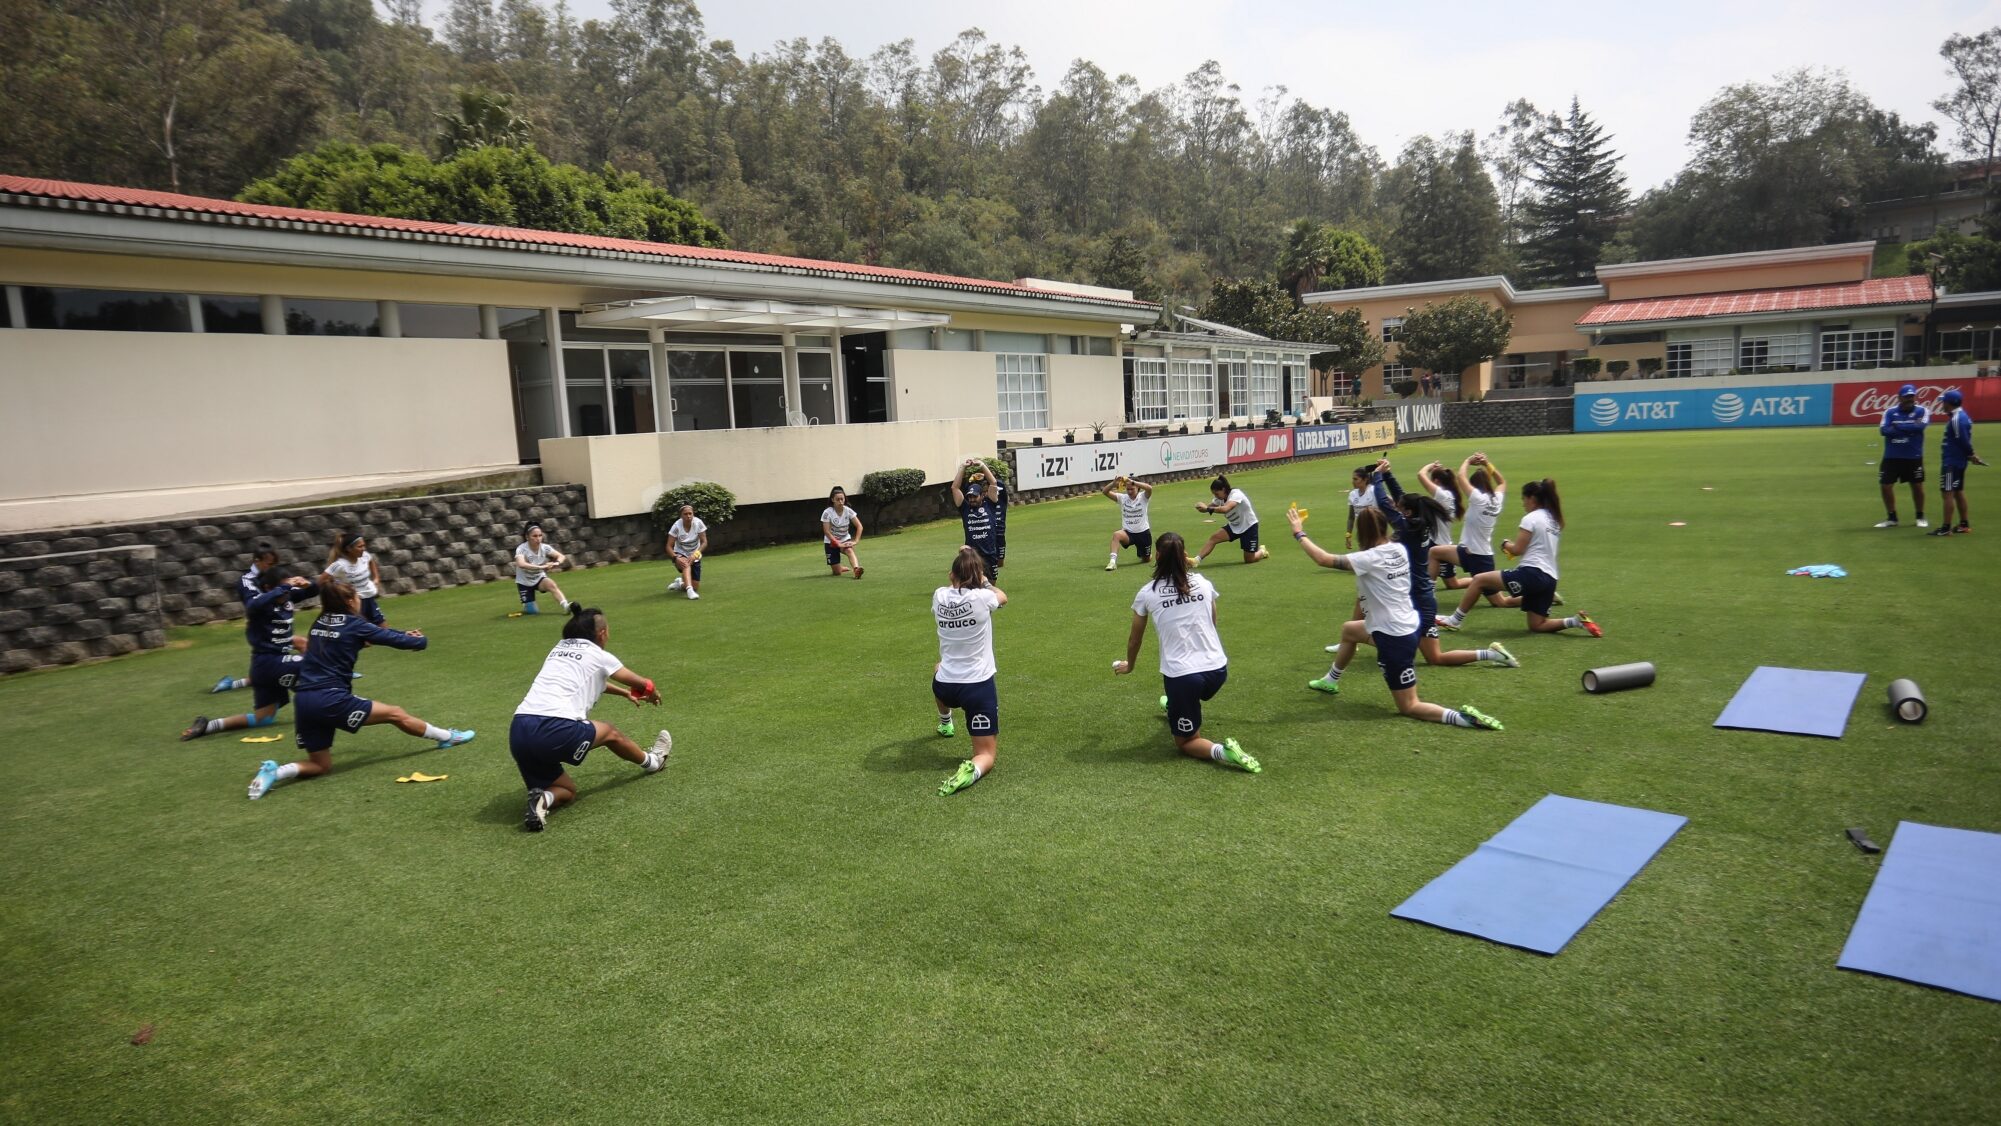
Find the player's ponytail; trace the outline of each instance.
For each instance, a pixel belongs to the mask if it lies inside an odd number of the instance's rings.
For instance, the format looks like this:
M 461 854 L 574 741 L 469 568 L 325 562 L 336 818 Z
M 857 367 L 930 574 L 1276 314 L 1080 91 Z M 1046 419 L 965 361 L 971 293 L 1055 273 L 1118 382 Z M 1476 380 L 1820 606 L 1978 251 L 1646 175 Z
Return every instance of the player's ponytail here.
M 1564 520 L 1556 483 L 1551 477 L 1530 482 L 1523 487 L 1523 497 L 1536 499 L 1540 508 L 1548 512 L 1558 529 L 1564 528 Z
M 1156 541 L 1153 585 L 1171 584 L 1179 596 L 1187 598 L 1191 589 L 1189 581 L 1185 540 L 1179 533 L 1166 532 Z
M 1420 522 L 1422 527 L 1428 530 L 1450 522 L 1450 513 L 1432 497 L 1414 492 L 1405 492 L 1398 500 L 1399 507 L 1409 519 Z
M 317 580 L 317 587 L 321 602 L 323 612 L 357 612 L 359 607 L 359 598 L 353 586 L 326 573 L 322 573 Z
M 1441 465 L 1433 468 L 1428 480 L 1435 487 L 1447 489 L 1453 500 L 1453 509 L 1455 513 L 1464 513 L 1466 505 L 1466 499 L 1459 487 L 1455 475 L 1448 469 Z
M 1356 520 L 1355 533 L 1358 545 L 1365 550 L 1379 546 L 1388 539 L 1389 522 L 1379 509 L 1371 507 L 1358 512 Z
M 586 607 L 580 602 L 571 602 L 568 607 L 571 617 L 563 628 L 563 639 L 581 639 L 595 642 L 598 631 L 604 628 L 603 612 L 599 609 Z

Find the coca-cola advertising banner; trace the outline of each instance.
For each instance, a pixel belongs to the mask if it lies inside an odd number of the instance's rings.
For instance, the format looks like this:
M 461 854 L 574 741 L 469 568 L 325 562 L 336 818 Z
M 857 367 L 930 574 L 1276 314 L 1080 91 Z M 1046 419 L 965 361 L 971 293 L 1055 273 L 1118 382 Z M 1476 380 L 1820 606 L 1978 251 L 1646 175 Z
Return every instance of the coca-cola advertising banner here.
M 1948 389 L 1959 389 L 1963 399 L 1962 405 L 1976 421 L 2001 419 L 2001 378 L 1981 378 L 1965 377 L 1948 380 L 1926 380 L 1921 369 L 1913 369 L 1913 378 L 1863 383 L 1841 383 L 1834 386 L 1833 421 L 1835 425 L 1879 425 L 1884 411 L 1898 403 L 1898 391 L 1907 382 L 1917 387 L 1917 404 L 1935 413 L 1940 410 L 1939 397 Z
M 1287 458 L 1293 455 L 1293 431 L 1288 428 L 1239 431 L 1229 434 L 1228 461 L 1230 465 Z

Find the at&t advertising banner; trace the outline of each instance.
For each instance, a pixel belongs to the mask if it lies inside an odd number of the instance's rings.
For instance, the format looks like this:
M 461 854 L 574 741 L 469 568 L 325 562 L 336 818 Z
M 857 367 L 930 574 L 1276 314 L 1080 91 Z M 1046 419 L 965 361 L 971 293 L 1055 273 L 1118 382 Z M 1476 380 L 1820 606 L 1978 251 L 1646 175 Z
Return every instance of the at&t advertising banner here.
M 1842 383 L 1834 386 L 1834 425 L 1879 425 L 1884 412 L 1898 403 L 1897 391 L 1907 382 L 1917 387 L 1917 404 L 1936 414 L 1942 409 L 1938 398 L 1948 389 L 1959 389 L 1964 400 L 1962 405 L 1977 422 L 2001 418 L 2001 378 L 1968 378 L 1926 381 L 1921 371 L 1913 370 L 1914 378 L 1862 383 Z
M 1253 462 L 1291 458 L 1293 450 L 1293 433 L 1291 429 L 1267 429 L 1231 432 L 1228 436 L 1228 463 L 1232 465 Z
M 1230 461 L 1226 434 L 1191 434 L 1116 442 L 1060 445 L 1053 447 L 1028 447 L 1016 449 L 1017 491 L 1105 482 L 1127 473 L 1143 477 L 1156 474 L 1224 466 Z
M 1728 428 L 1752 428 L 1829 425 L 1834 401 L 1830 384 L 1777 386 L 1594 393 L 1579 387 L 1574 398 L 1574 429 L 1578 432 Z

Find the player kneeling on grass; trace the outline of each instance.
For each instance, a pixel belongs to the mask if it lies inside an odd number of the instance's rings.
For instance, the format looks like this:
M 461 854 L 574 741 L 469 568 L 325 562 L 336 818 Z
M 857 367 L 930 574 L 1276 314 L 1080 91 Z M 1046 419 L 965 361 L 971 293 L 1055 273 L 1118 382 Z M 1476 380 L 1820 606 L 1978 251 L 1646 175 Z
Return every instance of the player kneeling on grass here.
M 844 489 L 836 487 L 830 491 L 828 507 L 824 508 L 821 517 L 826 562 L 835 578 L 850 571 L 840 561 L 845 556 L 852 568 L 853 578 L 860 579 L 863 574 L 863 568 L 858 559 L 856 548 L 865 529 L 857 513 L 848 506 Z
M 198 715 L 180 736 L 183 742 L 210 734 L 274 724 L 277 711 L 290 701 L 290 689 L 302 664 L 293 636 L 294 600 L 312 597 L 312 582 L 302 577 L 283 577 L 274 554 L 262 564 L 252 580 L 258 593 L 247 601 L 245 634 L 252 656 L 247 685 L 253 689 L 253 712 L 214 719 Z
M 538 615 L 537 591 L 547 591 L 555 597 L 559 606 L 567 605 L 568 601 L 553 579 L 548 576 L 549 570 L 566 562 L 563 554 L 546 542 L 544 530 L 540 524 L 531 522 L 524 528 L 524 540 L 514 551 L 515 580 L 523 614 Z
M 354 662 L 365 644 L 421 651 L 429 642 L 419 630 L 400 631 L 378 626 L 363 617 L 361 601 L 352 585 L 324 574 L 317 583 L 323 611 L 309 631 L 308 647 L 296 681 L 296 742 L 308 759 L 282 765 L 267 759 L 248 787 L 248 798 L 259 799 L 280 781 L 321 776 L 332 769 L 331 751 L 336 731 L 354 734 L 367 725 L 390 724 L 411 735 L 434 740 L 439 750 L 472 741 L 475 731 L 438 728 L 394 705 L 356 697 L 350 691 Z
M 1434 582 L 1427 570 L 1433 534 L 1447 512 L 1435 498 L 1401 490 L 1386 458 L 1382 460 L 1371 481 L 1378 512 L 1391 524 L 1394 540 L 1403 547 L 1410 562 L 1410 599 L 1422 631 L 1419 650 L 1428 665 L 1444 667 L 1486 662 L 1503 667 L 1519 667 L 1520 662 L 1499 641 L 1484 649 L 1443 651 L 1438 641 L 1437 608 Z M 1338 645 L 1329 647 L 1329 651 L 1339 651 Z
M 708 546 L 706 524 L 696 516 L 692 505 L 685 504 L 680 507 L 679 518 L 668 528 L 667 545 L 670 560 L 681 575 L 668 587 L 669 591 L 685 590 L 688 600 L 698 600 L 702 569 L 702 557 Z
M 1135 547 L 1140 563 L 1151 562 L 1152 548 L 1149 508 L 1153 486 L 1131 477 L 1121 477 L 1100 489 L 1103 495 L 1119 504 L 1121 511 L 1121 528 L 1112 534 L 1107 571 L 1116 571 L 1120 552 L 1127 546 Z
M 545 663 L 514 716 L 509 731 L 510 752 L 529 791 L 523 828 L 537 832 L 544 830 L 549 812 L 577 799 L 575 783 L 566 772 L 566 765 L 581 764 L 591 749 L 607 745 L 619 757 L 653 774 L 663 768 L 673 744 L 669 732 L 661 729 L 650 751 L 641 752 L 637 744 L 610 724 L 589 720 L 588 713 L 613 680 L 631 691 L 610 690 L 635 702 L 659 705 L 662 700 L 653 681 L 630 670 L 605 649 L 609 629 L 602 611 L 572 603 L 563 637 L 545 659 Z
M 1244 563 L 1251 564 L 1268 557 L 1269 551 L 1260 545 L 1260 522 L 1244 490 L 1232 488 L 1226 476 L 1218 475 L 1210 485 L 1214 502 L 1195 505 L 1197 512 L 1225 515 L 1225 526 L 1212 535 L 1194 562 L 1197 567 L 1207 555 L 1226 539 L 1240 541 Z
M 1262 766 L 1232 738 L 1216 743 L 1201 736 L 1202 703 L 1214 697 L 1227 680 L 1227 660 L 1217 628 L 1217 591 L 1206 578 L 1190 572 L 1185 541 L 1178 533 L 1168 532 L 1157 540 L 1153 577 L 1135 596 L 1126 658 L 1112 664 L 1116 675 L 1130 674 L 1139 653 L 1150 618 L 1156 625 L 1164 694 L 1159 698 L 1177 748 L 1182 753 L 1259 774 Z
M 1557 620 L 1546 616 L 1556 598 L 1558 542 L 1565 527 L 1555 481 L 1546 478 L 1526 484 L 1522 491 L 1525 512 L 1516 537 L 1501 544 L 1503 552 L 1518 559 L 1517 567 L 1504 571 L 1488 571 L 1475 576 L 1455 613 L 1435 620 L 1440 627 L 1458 631 L 1467 615 L 1483 595 L 1503 590 L 1519 598 L 1532 632 L 1554 632 L 1581 627 L 1593 637 L 1602 637 L 1603 630 L 1585 613 Z
M 932 688 L 938 714 L 937 733 L 948 738 L 956 733 L 953 708 L 964 710 L 974 755 L 938 788 L 941 797 L 971 786 L 992 770 L 997 756 L 998 710 L 996 683 L 997 670 L 992 647 L 992 613 L 1007 603 L 1007 595 L 991 582 L 981 552 L 966 544 L 956 554 L 948 575 L 948 585 L 935 589 L 932 606 L 938 637 L 940 658 L 934 669 Z
M 1317 565 L 1355 573 L 1364 619 L 1345 622 L 1334 662 L 1325 677 L 1308 683 L 1312 689 L 1338 695 L 1340 678 L 1360 645 L 1371 645 L 1378 651 L 1378 662 L 1400 713 L 1415 719 L 1463 727 L 1503 728 L 1498 721 L 1467 705 L 1456 711 L 1419 700 L 1415 664 L 1423 633 L 1411 596 L 1412 563 L 1404 547 L 1389 538 L 1387 519 L 1373 508 L 1358 515 L 1354 532 L 1364 549 L 1344 555 L 1332 554 L 1316 546 L 1303 530 L 1303 519 L 1294 507 L 1287 514 L 1294 538 Z

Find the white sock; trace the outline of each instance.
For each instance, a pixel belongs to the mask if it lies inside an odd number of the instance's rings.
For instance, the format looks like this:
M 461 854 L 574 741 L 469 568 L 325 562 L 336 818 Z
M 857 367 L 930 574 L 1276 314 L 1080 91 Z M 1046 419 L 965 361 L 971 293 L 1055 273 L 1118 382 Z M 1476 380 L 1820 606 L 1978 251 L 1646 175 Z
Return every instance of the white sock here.
M 938 722 L 941 724 L 952 722 L 953 716 L 951 712 L 943 712 L 938 715 Z
M 280 766 L 276 772 L 275 779 L 280 782 L 296 778 L 299 774 L 299 768 L 297 762 L 289 762 Z
M 973 772 L 973 780 L 976 782 L 984 776 L 984 771 L 976 763 L 972 764 Z
M 1210 748 L 1209 756 L 1214 762 L 1221 763 L 1227 762 L 1226 750 L 1223 744 L 1212 742 Z
M 1562 627 L 1567 629 L 1572 628 L 1578 628 L 1581 624 L 1577 617 L 1572 617 L 1564 618 L 1561 623 Z
M 1330 665 L 1326 679 L 1338 681 L 1342 677 L 1343 669 L 1337 665 Z
M 1476 660 L 1481 661 L 1487 661 L 1498 660 L 1499 656 L 1492 649 L 1476 649 Z
M 232 680 L 231 685 L 231 690 L 239 690 L 249 686 L 249 682 L 247 678 L 237 678 Z
M 427 723 L 423 737 L 441 742 L 451 738 L 451 731 Z
M 1443 713 L 1439 722 L 1447 725 L 1470 728 L 1477 726 L 1455 709 L 1443 709 Z
M 204 734 L 211 734 L 218 733 L 225 730 L 225 719 L 210 719 L 205 727 Z
M 1451 621 L 1454 625 L 1462 624 L 1465 618 L 1465 611 L 1456 609 L 1454 612 L 1447 616 L 1447 620 Z

